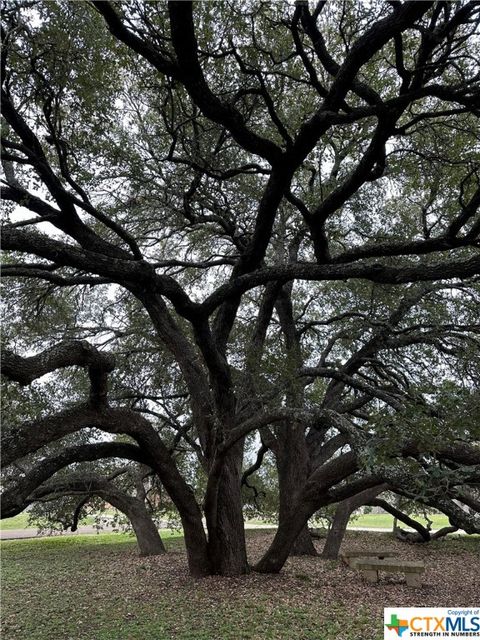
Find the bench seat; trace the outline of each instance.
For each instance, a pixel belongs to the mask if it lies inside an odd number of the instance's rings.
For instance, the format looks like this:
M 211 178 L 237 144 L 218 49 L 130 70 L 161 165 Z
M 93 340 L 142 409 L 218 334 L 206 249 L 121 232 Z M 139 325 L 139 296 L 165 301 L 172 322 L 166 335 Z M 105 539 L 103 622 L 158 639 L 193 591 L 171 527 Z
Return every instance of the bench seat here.
M 340 553 L 340 558 L 348 565 L 353 566 L 354 561 L 359 558 L 372 558 L 381 559 L 399 556 L 398 552 L 386 550 L 372 551 L 347 550 Z
M 407 585 L 416 587 L 421 585 L 421 575 L 425 570 L 425 566 L 423 562 L 413 561 L 404 561 L 388 559 L 373 559 L 364 557 L 362 558 L 357 558 L 352 562 L 351 566 L 359 570 L 368 582 L 375 583 L 378 581 L 378 571 L 384 571 L 390 573 L 403 573 L 406 578 Z

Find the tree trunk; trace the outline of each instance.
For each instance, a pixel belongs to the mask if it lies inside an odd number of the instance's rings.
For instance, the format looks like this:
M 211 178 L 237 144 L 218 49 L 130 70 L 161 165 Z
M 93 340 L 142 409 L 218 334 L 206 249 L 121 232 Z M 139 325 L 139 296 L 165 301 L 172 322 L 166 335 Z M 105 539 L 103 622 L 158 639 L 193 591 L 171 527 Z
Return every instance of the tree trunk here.
M 141 556 L 146 556 L 159 555 L 167 552 L 166 551 L 156 526 L 143 504 L 140 503 L 128 511 L 127 515 L 130 520 L 136 536 L 139 549 Z
M 371 488 L 361 492 L 344 501 L 338 503 L 335 513 L 332 525 L 328 533 L 322 553 L 322 558 L 327 559 L 337 559 L 340 548 L 343 541 L 351 514 L 357 509 L 367 503 L 371 503 L 381 492 L 385 490 L 386 485 L 379 485 L 381 486 Z
M 279 525 L 273 541 L 268 550 L 255 567 L 257 571 L 265 573 L 278 573 L 281 569 L 291 552 L 297 539 L 307 527 L 308 521 L 317 510 L 326 503 L 320 493 L 320 489 L 314 493 L 308 483 L 310 464 L 303 428 L 299 425 L 289 424 L 284 427 L 284 437 L 280 442 L 276 452 L 277 466 L 279 479 L 280 499 Z M 318 555 L 311 540 L 309 541 L 314 553 L 308 555 Z
M 341 544 L 343 540 L 352 511 L 349 499 L 338 504 L 333 520 L 332 525 L 328 533 L 321 556 L 323 559 L 337 559 Z
M 157 529 L 145 506 L 144 500 L 130 495 L 111 483 L 107 478 L 93 476 L 84 476 L 80 479 L 71 479 L 59 484 L 40 487 L 32 494 L 32 501 L 57 492 L 77 494 L 83 492 L 88 496 L 96 495 L 107 501 L 114 507 L 123 513 L 129 520 L 135 533 L 140 555 L 156 555 L 165 553 L 166 551 Z
M 294 543 L 311 516 L 317 510 L 315 505 L 305 501 L 298 501 L 296 504 L 297 509 L 292 509 L 289 516 L 284 518 L 280 526 L 280 523 L 273 541 L 268 550 L 258 563 L 254 567 L 256 571 L 264 573 L 277 573 L 281 570 L 287 559 Z
M 317 556 L 318 553 L 315 547 L 307 525 L 304 525 L 300 533 L 296 539 L 290 552 L 290 556 Z
M 136 497 L 130 496 L 112 487 L 110 490 L 108 488 L 96 493 L 102 496 L 113 506 L 124 513 L 129 520 L 135 533 L 140 554 L 141 556 L 155 555 L 167 553 L 155 524 L 148 513 L 143 501 Z
M 311 491 L 306 490 L 301 493 L 297 494 L 296 498 L 292 503 L 292 508 L 288 517 L 286 517 L 278 529 L 273 541 L 268 550 L 255 567 L 255 570 L 264 573 L 278 573 L 281 569 L 287 559 L 292 546 L 311 516 L 320 508 L 325 504 L 318 495 L 312 495 Z M 359 506 L 385 490 L 386 485 L 379 485 L 358 493 L 355 497 L 355 509 Z
M 292 516 L 292 512 L 295 508 L 296 496 L 306 482 L 310 468 L 310 463 L 307 451 L 303 426 L 297 423 L 284 425 L 284 430 L 278 447 L 276 451 L 276 457 L 279 487 L 279 527 Z M 305 523 L 292 545 L 289 555 L 298 556 L 314 556 L 318 555 L 308 530 L 307 523 Z
M 208 545 L 201 516 L 201 512 L 194 499 L 192 490 L 192 505 L 181 505 L 181 509 L 177 503 L 176 504 L 181 519 L 190 574 L 195 577 L 203 577 L 211 574 L 212 572 L 209 556 Z
M 228 452 L 221 464 L 220 470 L 211 472 L 219 476 L 209 478 L 210 486 L 207 490 L 207 495 L 205 509 L 208 533 L 208 550 L 212 574 L 227 576 L 241 575 L 248 573 L 249 569 L 247 558 L 241 494 L 241 481 L 243 446 L 243 441 Z
M 305 437 L 305 426 L 300 422 L 294 420 L 285 422 L 276 439 L 278 444 L 274 449 L 277 467 L 279 486 L 279 529 L 282 525 L 282 522 L 290 518 L 297 493 L 302 490 L 310 472 L 311 465 Z M 302 350 L 299 337 L 296 331 L 294 310 L 292 300 L 292 283 L 288 283 L 279 290 L 275 306 L 284 338 L 287 352 L 287 366 L 296 371 L 303 366 Z M 290 551 L 291 555 L 307 555 L 318 556 L 305 522 L 297 537 L 293 542 Z M 286 396 L 288 406 L 303 406 L 305 399 L 304 395 L 305 389 L 296 376 L 289 377 Z

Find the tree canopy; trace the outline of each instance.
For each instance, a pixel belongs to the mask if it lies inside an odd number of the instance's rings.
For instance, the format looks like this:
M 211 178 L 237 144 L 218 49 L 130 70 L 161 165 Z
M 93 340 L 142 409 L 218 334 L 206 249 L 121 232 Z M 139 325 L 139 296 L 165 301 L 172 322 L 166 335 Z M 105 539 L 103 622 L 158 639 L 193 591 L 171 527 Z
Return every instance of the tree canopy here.
M 479 372 L 479 203 L 480 5 L 475 2 L 261 2 L 62 2 L 11 0 L 4 3 L 2 34 L 2 196 L 5 202 L 3 227 L 5 428 L 2 464 L 6 472 L 1 516 L 13 515 L 41 497 L 71 492 L 120 491 L 115 469 L 128 462 L 156 477 L 177 509 L 184 529 L 191 573 L 239 574 L 248 570 L 243 531 L 242 488 L 270 451 L 275 461 L 279 493 L 279 528 L 273 544 L 255 569 L 278 572 L 296 544 L 306 550 L 305 523 L 319 509 L 371 490 L 387 490 L 445 511 L 453 525 L 474 533 L 480 530 L 475 493 L 480 479 Z M 84 491 L 75 474 L 97 473 Z

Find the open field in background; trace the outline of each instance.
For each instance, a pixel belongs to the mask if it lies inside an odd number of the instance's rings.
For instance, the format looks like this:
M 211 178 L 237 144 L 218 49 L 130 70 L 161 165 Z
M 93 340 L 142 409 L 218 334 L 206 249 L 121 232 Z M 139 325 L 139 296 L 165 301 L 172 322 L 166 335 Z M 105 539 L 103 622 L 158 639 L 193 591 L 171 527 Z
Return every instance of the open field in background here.
M 394 540 L 390 534 L 349 531 L 344 545 L 348 549 L 397 549 L 407 560 L 423 559 L 426 565 L 425 584 L 421 589 L 408 588 L 400 576 L 385 575 L 378 585 L 366 585 L 355 571 L 338 563 L 314 558 L 291 558 L 280 576 L 252 574 L 238 578 L 211 577 L 198 581 L 188 576 L 182 537 L 174 533 L 165 539 L 169 554 L 152 558 L 139 558 L 135 543 L 126 533 L 2 542 L 3 584 L 2 594 L 3 640 L 293 640 L 380 640 L 383 636 L 383 606 L 469 606 L 477 603 L 480 590 L 480 538 L 458 537 L 423 545 L 406 545 Z M 259 557 L 271 539 L 272 531 L 248 531 L 250 561 Z
M 35 528 L 30 524 L 28 522 L 28 514 L 25 512 L 11 518 L 6 518 L 0 521 L 0 530 L 26 529 Z M 81 525 L 92 525 L 96 522 L 94 516 L 87 516 L 78 523 Z
M 0 530 L 10 530 L 15 529 L 30 528 L 30 525 L 28 523 L 28 516 L 25 512 L 11 518 L 6 518 L 0 521 Z
M 393 528 L 393 517 L 388 514 L 366 514 L 351 519 L 349 525 L 351 527 L 361 527 L 384 528 Z M 448 517 L 442 514 L 429 515 L 429 519 L 433 521 L 432 529 L 439 529 L 449 525 Z M 424 518 L 412 516 L 414 519 L 426 526 L 427 522 Z M 397 524 L 402 528 L 408 528 L 400 522 Z
M 393 526 L 393 518 L 388 514 L 365 514 L 351 519 L 349 526 L 353 528 L 357 527 L 382 528 L 387 528 L 391 529 Z M 28 516 L 25 512 L 12 518 L 8 518 L 0 521 L 0 530 L 6 530 L 32 528 L 28 523 Z M 439 529 L 449 524 L 447 516 L 437 514 L 429 517 L 433 522 L 433 529 Z M 82 520 L 80 524 L 94 524 L 94 516 L 88 516 Z M 251 523 L 257 525 L 266 524 L 261 520 L 252 520 Z M 426 520 L 422 518 L 415 518 L 422 524 L 427 525 Z M 112 515 L 114 511 L 110 511 L 105 515 Z M 403 527 L 402 523 L 398 523 Z
M 24 511 L 16 516 L 0 520 L 0 530 L 6 530 L 26 528 L 33 528 L 32 525 L 28 524 L 28 512 Z M 95 514 L 91 515 L 87 515 L 79 521 L 79 524 L 84 525 L 93 525 L 95 520 Z M 116 512 L 114 508 L 109 507 L 102 511 L 102 516 L 108 517 L 110 516 L 114 516 Z

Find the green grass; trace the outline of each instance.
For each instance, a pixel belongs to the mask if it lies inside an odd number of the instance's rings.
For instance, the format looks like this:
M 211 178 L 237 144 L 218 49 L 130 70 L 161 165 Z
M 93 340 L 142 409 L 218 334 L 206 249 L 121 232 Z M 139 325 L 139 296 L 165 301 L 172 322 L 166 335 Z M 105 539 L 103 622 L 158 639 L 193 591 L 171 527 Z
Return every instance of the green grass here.
M 388 514 L 366 514 L 354 519 L 350 521 L 349 527 L 393 528 L 393 518 Z M 32 528 L 28 523 L 28 513 L 22 513 L 12 518 L 7 518 L 0 521 L 0 530 L 6 530 Z M 433 520 L 433 528 L 438 529 L 448 525 L 448 518 L 443 515 L 434 515 L 429 517 Z M 88 524 L 94 524 L 94 516 L 88 516 L 81 521 L 81 525 Z M 250 524 L 260 525 L 265 524 L 262 520 L 250 520 Z M 415 518 L 421 523 L 426 525 L 426 521 L 422 518 Z
M 2 640 L 375 640 L 382 638 L 382 611 L 391 600 L 410 606 L 439 606 L 435 601 L 436 589 L 445 587 L 447 580 L 455 580 L 444 595 L 450 602 L 471 580 L 478 560 L 479 538 L 461 536 L 419 547 L 403 546 L 407 553 L 420 553 L 433 568 L 437 564 L 448 567 L 426 591 L 405 591 L 403 584 L 366 587 L 358 578 L 352 582 L 347 570 L 336 562 L 324 563 L 318 559 L 298 560 L 294 568 L 277 576 L 252 575 L 235 578 L 212 577 L 196 580 L 187 575 L 183 539 L 177 531 L 162 532 L 169 554 L 153 558 L 138 558 L 134 538 L 127 534 L 106 534 L 9 541 L 2 541 Z M 353 545 L 367 537 L 371 543 L 383 546 L 391 534 L 355 532 L 348 534 Z M 262 532 L 248 531 L 247 538 L 253 543 Z M 465 580 L 465 572 L 471 566 L 470 579 Z
M 6 530 L 19 529 L 32 528 L 28 523 L 28 513 L 22 513 L 13 517 L 0 520 L 0 530 Z
M 383 514 L 369 514 L 361 515 L 350 520 L 349 527 L 354 528 L 360 528 L 364 527 L 373 528 L 380 528 L 393 529 L 393 517 L 390 515 L 385 513 Z M 449 526 L 448 518 L 442 514 L 437 514 L 429 516 L 433 522 L 432 529 L 439 529 L 446 526 Z M 258 519 L 254 520 L 248 520 L 249 524 L 261 525 L 264 524 L 270 524 Z M 428 524 L 424 518 L 414 516 L 414 519 L 425 526 Z M 406 526 L 401 523 L 398 524 L 402 527 Z
M 351 520 L 349 524 L 350 527 L 361 527 L 384 528 L 393 529 L 393 517 L 388 514 L 365 514 Z M 439 529 L 446 526 L 449 526 L 449 522 L 446 516 L 439 514 L 428 516 L 433 522 L 432 529 Z M 426 526 L 427 522 L 424 518 L 414 517 L 415 520 Z M 403 528 L 405 525 L 399 522 L 399 526 Z
M 35 529 L 35 526 L 28 523 L 28 512 L 24 512 L 13 517 L 0 520 L 0 530 L 28 529 Z M 95 525 L 95 517 L 90 515 L 83 518 L 79 521 L 80 526 L 87 525 Z M 110 515 L 107 511 L 105 515 Z
M 289 593 L 271 595 L 249 577 L 244 578 L 195 580 L 186 575 L 183 557 L 183 538 L 173 532 L 164 536 L 169 555 L 160 559 L 137 557 L 133 538 L 126 534 L 110 534 L 1 542 L 3 583 L 2 594 L 3 640 L 276 640 L 334 640 L 350 626 L 351 610 L 342 604 L 333 603 L 327 608 L 314 597 L 314 608 L 297 597 L 291 603 Z M 366 631 L 372 620 L 365 614 L 357 615 L 354 629 L 341 636 L 342 640 L 356 640 L 369 637 Z M 298 581 L 308 589 L 313 590 L 308 581 Z

